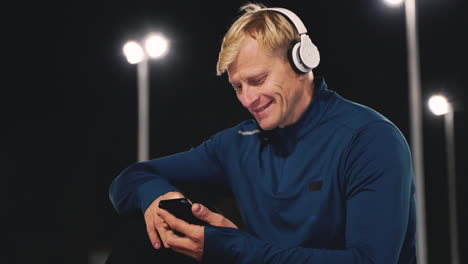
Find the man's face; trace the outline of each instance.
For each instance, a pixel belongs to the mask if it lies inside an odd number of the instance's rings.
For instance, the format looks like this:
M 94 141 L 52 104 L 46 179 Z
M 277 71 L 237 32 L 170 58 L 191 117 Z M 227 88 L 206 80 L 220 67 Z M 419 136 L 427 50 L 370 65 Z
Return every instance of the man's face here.
M 242 104 L 254 117 L 262 129 L 269 130 L 290 125 L 296 122 L 307 107 L 311 99 L 311 93 L 306 88 L 304 75 L 296 74 L 287 60 L 279 56 L 274 56 L 266 53 L 259 48 L 256 40 L 249 38 L 239 52 L 236 59 L 229 66 L 227 70 L 229 77 L 229 81 L 233 86 L 239 100 Z

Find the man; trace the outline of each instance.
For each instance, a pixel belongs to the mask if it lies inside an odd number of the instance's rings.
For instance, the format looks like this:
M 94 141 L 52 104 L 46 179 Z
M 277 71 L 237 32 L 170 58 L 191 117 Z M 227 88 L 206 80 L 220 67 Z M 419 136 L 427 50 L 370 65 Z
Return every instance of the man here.
M 217 66 L 218 76 L 226 71 L 237 96 L 242 104 L 255 118 L 218 133 L 196 148 L 189 151 L 132 165 L 121 173 L 110 186 L 110 198 L 118 212 L 123 213 L 138 209 L 143 212 L 149 238 L 156 251 L 166 248 L 205 263 L 415 263 L 415 213 L 414 188 L 410 154 L 407 143 L 398 129 L 387 119 L 372 109 L 346 100 L 327 88 L 324 78 L 314 78 L 311 70 L 318 65 L 318 51 L 309 39 L 300 19 L 287 9 L 265 9 L 263 5 L 248 4 L 241 9 L 246 12 L 236 20 L 224 37 Z M 202 226 L 189 224 L 158 208 L 159 201 L 184 196 L 184 191 L 178 188 L 179 184 L 197 184 L 208 191 L 228 186 L 237 202 L 246 231 L 238 230 L 236 224 L 196 202 L 192 207 L 193 214 L 209 224 Z M 176 231 L 185 235 L 177 236 Z

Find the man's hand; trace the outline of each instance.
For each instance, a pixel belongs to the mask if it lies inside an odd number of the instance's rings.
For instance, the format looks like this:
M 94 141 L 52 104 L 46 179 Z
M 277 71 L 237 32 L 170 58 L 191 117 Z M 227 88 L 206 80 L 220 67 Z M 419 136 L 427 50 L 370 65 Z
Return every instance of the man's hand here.
M 169 228 L 167 224 L 157 215 L 158 211 L 163 209 L 159 209 L 159 201 L 169 199 L 185 198 L 182 194 L 178 192 L 169 192 L 163 195 L 162 195 L 152 202 L 150 206 L 145 210 L 144 217 L 146 225 L 146 229 L 151 243 L 155 249 L 161 248 L 162 243 L 165 244 L 166 239 L 165 235 Z
M 169 227 L 165 229 L 165 246 L 175 251 L 191 257 L 200 262 L 201 262 L 203 256 L 204 240 L 204 227 L 190 224 L 182 220 L 177 218 L 165 210 L 160 209 L 157 213 Z M 225 217 L 219 214 L 213 212 L 201 204 L 192 204 L 192 211 L 195 216 L 213 226 L 237 228 L 237 226 Z M 175 234 L 173 230 L 178 231 L 186 236 L 182 237 Z

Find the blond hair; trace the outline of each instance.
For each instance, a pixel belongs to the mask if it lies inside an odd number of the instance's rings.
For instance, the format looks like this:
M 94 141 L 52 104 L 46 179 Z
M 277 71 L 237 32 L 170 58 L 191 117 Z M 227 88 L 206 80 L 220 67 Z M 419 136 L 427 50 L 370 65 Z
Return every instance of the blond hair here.
M 267 11 L 257 12 L 266 7 L 262 4 L 257 4 L 249 3 L 240 7 L 240 11 L 246 12 L 233 23 L 228 31 L 224 36 L 219 54 L 217 65 L 217 75 L 220 75 L 226 71 L 229 66 L 235 59 L 245 40 L 250 36 L 257 41 L 261 49 L 272 54 L 286 57 L 288 49 L 293 41 L 298 41 L 299 37 L 297 31 L 291 23 L 282 15 L 274 11 Z

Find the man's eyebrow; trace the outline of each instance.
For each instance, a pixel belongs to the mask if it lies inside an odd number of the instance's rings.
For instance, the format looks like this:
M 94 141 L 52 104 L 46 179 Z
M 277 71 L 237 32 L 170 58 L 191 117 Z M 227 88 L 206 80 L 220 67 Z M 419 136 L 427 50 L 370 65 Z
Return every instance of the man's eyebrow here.
M 264 71 L 263 72 L 255 73 L 251 75 L 244 78 L 245 79 L 248 81 L 250 81 L 267 76 L 268 74 L 268 72 Z M 236 80 L 228 79 L 228 82 L 232 84 L 239 82 Z
M 269 74 L 265 72 L 263 72 L 247 77 L 247 80 L 250 81 L 265 77 L 266 76 Z

